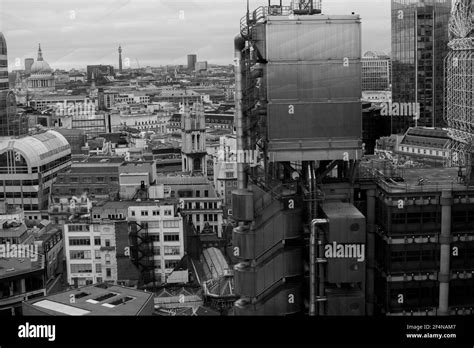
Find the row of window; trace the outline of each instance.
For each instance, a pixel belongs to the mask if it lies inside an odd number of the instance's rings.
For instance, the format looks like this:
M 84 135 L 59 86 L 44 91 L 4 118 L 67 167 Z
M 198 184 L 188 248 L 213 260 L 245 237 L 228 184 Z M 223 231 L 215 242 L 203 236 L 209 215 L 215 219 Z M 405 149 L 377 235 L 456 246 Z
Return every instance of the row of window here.
M 140 216 L 150 216 L 150 211 L 148 210 L 141 210 L 139 211 L 131 210 L 131 216 L 135 216 L 139 213 Z M 164 210 L 164 216 L 172 216 L 172 210 L 168 209 Z M 160 211 L 158 210 L 152 210 L 151 213 L 154 216 L 158 216 L 160 215 Z

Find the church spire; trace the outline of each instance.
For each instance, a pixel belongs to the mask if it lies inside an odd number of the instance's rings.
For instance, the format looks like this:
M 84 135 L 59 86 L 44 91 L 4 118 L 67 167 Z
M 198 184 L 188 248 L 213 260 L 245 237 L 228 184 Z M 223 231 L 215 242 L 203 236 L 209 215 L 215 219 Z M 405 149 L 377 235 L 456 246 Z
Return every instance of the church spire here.
M 38 56 L 37 61 L 43 61 L 43 58 L 40 43 L 39 45 L 38 52 Z

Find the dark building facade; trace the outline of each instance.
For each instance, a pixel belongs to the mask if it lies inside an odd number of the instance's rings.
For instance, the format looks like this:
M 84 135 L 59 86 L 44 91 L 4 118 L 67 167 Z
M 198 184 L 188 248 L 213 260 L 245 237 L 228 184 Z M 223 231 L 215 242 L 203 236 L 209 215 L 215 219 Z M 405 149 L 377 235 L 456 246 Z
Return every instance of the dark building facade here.
M 392 82 L 393 102 L 404 103 L 420 103 L 420 113 L 417 123 L 413 117 L 399 116 L 395 114 L 393 132 L 404 132 L 408 127 L 413 125 L 433 127 L 443 127 L 443 74 L 444 60 L 448 52 L 448 25 L 451 6 L 451 0 L 392 0 L 391 7 L 392 15 Z
M 88 81 L 92 81 L 92 76 L 94 73 L 94 78 L 96 82 L 96 83 L 100 83 L 107 82 L 106 79 L 107 76 L 115 76 L 115 74 L 113 66 L 107 65 L 88 65 L 87 68 L 87 77 Z

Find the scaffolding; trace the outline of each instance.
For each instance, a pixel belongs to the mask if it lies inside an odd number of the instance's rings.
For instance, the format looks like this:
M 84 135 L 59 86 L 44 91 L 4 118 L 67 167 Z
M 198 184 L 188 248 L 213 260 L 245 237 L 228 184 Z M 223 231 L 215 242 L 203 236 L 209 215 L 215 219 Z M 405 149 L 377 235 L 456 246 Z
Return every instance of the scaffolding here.
M 448 45 L 451 50 L 445 60 L 445 119 L 447 123 L 451 140 L 447 143 L 446 147 L 448 154 L 445 165 L 449 167 L 454 166 L 465 167 L 470 168 L 472 164 L 472 156 L 470 152 L 474 138 L 474 26 L 473 16 L 474 14 L 474 2 L 471 0 L 457 0 L 453 8 L 449 25 L 450 33 L 450 41 Z

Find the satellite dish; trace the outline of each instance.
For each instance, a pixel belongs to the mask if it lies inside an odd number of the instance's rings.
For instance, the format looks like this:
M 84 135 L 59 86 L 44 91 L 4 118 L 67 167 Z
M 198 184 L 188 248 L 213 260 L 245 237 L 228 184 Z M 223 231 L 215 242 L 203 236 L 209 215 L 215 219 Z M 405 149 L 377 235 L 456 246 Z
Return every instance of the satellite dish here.
M 300 176 L 299 172 L 295 171 L 293 172 L 292 172 L 291 176 L 294 181 L 296 181 L 300 180 Z

